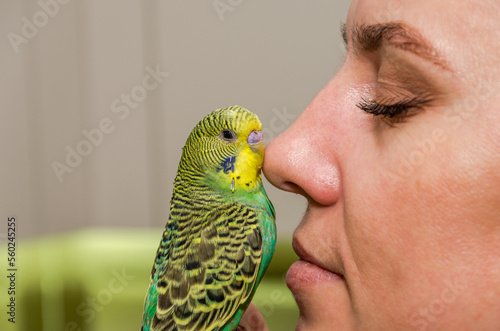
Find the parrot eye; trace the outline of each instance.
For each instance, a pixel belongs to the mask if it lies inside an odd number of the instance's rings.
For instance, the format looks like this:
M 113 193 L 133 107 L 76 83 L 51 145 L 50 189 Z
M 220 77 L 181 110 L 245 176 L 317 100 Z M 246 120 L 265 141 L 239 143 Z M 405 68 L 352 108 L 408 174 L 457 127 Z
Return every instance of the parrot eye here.
M 221 139 L 228 142 L 233 142 L 235 139 L 236 141 L 237 136 L 235 132 L 229 129 L 225 129 L 221 131 L 220 135 Z

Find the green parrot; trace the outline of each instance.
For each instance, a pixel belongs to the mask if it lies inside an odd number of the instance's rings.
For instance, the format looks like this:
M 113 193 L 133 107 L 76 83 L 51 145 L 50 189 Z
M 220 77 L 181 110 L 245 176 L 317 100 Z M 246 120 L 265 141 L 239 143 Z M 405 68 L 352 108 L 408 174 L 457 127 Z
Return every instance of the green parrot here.
M 275 210 L 264 189 L 261 178 L 264 151 L 261 122 L 255 114 L 238 105 L 213 111 L 197 124 L 186 141 L 176 175 L 170 205 L 170 212 L 153 265 L 150 284 L 145 300 L 142 327 L 142 331 L 177 330 L 235 330 L 268 266 L 274 252 L 276 239 Z

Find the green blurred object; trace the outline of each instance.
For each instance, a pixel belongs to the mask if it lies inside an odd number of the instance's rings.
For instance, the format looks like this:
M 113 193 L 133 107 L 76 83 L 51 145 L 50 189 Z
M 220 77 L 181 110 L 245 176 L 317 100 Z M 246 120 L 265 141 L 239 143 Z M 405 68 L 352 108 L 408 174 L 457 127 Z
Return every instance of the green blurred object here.
M 80 331 L 129 330 L 136 331 L 140 329 L 144 299 L 149 282 L 151 266 L 161 234 L 161 229 L 112 229 L 94 228 L 73 233 L 18 241 L 16 255 L 17 268 L 16 281 L 16 324 L 9 322 L 6 305 L 8 298 L 6 294 L 9 284 L 6 275 L 0 278 L 0 288 L 2 292 L 2 318 L 0 322 L 0 330 Z M 275 254 L 267 272 L 253 300 L 264 316 L 270 330 L 294 330 L 298 316 L 298 310 L 291 294 L 285 284 L 285 276 L 288 268 L 297 258 L 292 249 L 290 241 L 278 241 Z M 7 249 L 5 242 L 0 245 L 0 256 L 4 273 L 6 273 Z

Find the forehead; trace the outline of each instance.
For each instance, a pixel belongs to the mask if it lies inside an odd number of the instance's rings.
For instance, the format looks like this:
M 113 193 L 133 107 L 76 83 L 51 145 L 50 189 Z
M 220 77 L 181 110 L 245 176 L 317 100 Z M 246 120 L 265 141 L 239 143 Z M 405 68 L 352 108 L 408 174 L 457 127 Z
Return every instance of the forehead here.
M 198 132 L 203 132 L 211 134 L 218 134 L 219 131 L 225 129 L 230 129 L 236 132 L 243 132 L 254 130 L 261 130 L 261 124 L 258 118 L 255 114 L 240 106 L 233 106 L 224 108 L 213 111 L 200 121 L 193 131 Z
M 500 60 L 498 56 L 500 49 L 500 1 L 480 1 L 464 0 L 460 1 L 446 0 L 435 1 L 431 0 L 354 0 L 350 8 L 347 20 L 347 27 L 365 24 L 392 22 L 402 22 L 414 28 L 437 49 L 439 53 L 444 55 L 447 61 L 454 67 L 462 69 L 464 75 L 491 74 L 492 65 L 497 71 L 500 66 Z
M 219 116 L 222 121 L 233 123 L 244 123 L 250 121 L 259 121 L 256 115 L 248 110 L 242 107 L 238 106 L 232 106 L 226 108 L 220 109 L 217 116 Z

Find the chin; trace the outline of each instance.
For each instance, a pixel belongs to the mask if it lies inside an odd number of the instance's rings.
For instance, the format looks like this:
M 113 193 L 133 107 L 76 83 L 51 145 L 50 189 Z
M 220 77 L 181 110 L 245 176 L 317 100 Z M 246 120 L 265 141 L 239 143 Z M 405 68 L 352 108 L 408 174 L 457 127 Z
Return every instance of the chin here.
M 297 300 L 298 307 L 300 312 L 296 327 L 296 331 L 311 330 L 326 330 L 330 331 L 335 330 L 354 330 L 354 329 L 351 317 L 350 306 L 346 303 L 341 307 L 336 307 L 326 302 L 330 298 L 320 297 L 313 295 L 310 300 Z
M 287 274 L 286 282 L 296 301 L 300 312 L 296 330 L 346 330 L 350 329 L 351 304 L 348 291 L 344 277 L 335 273 L 333 273 L 307 261 L 300 260 L 292 264 Z

